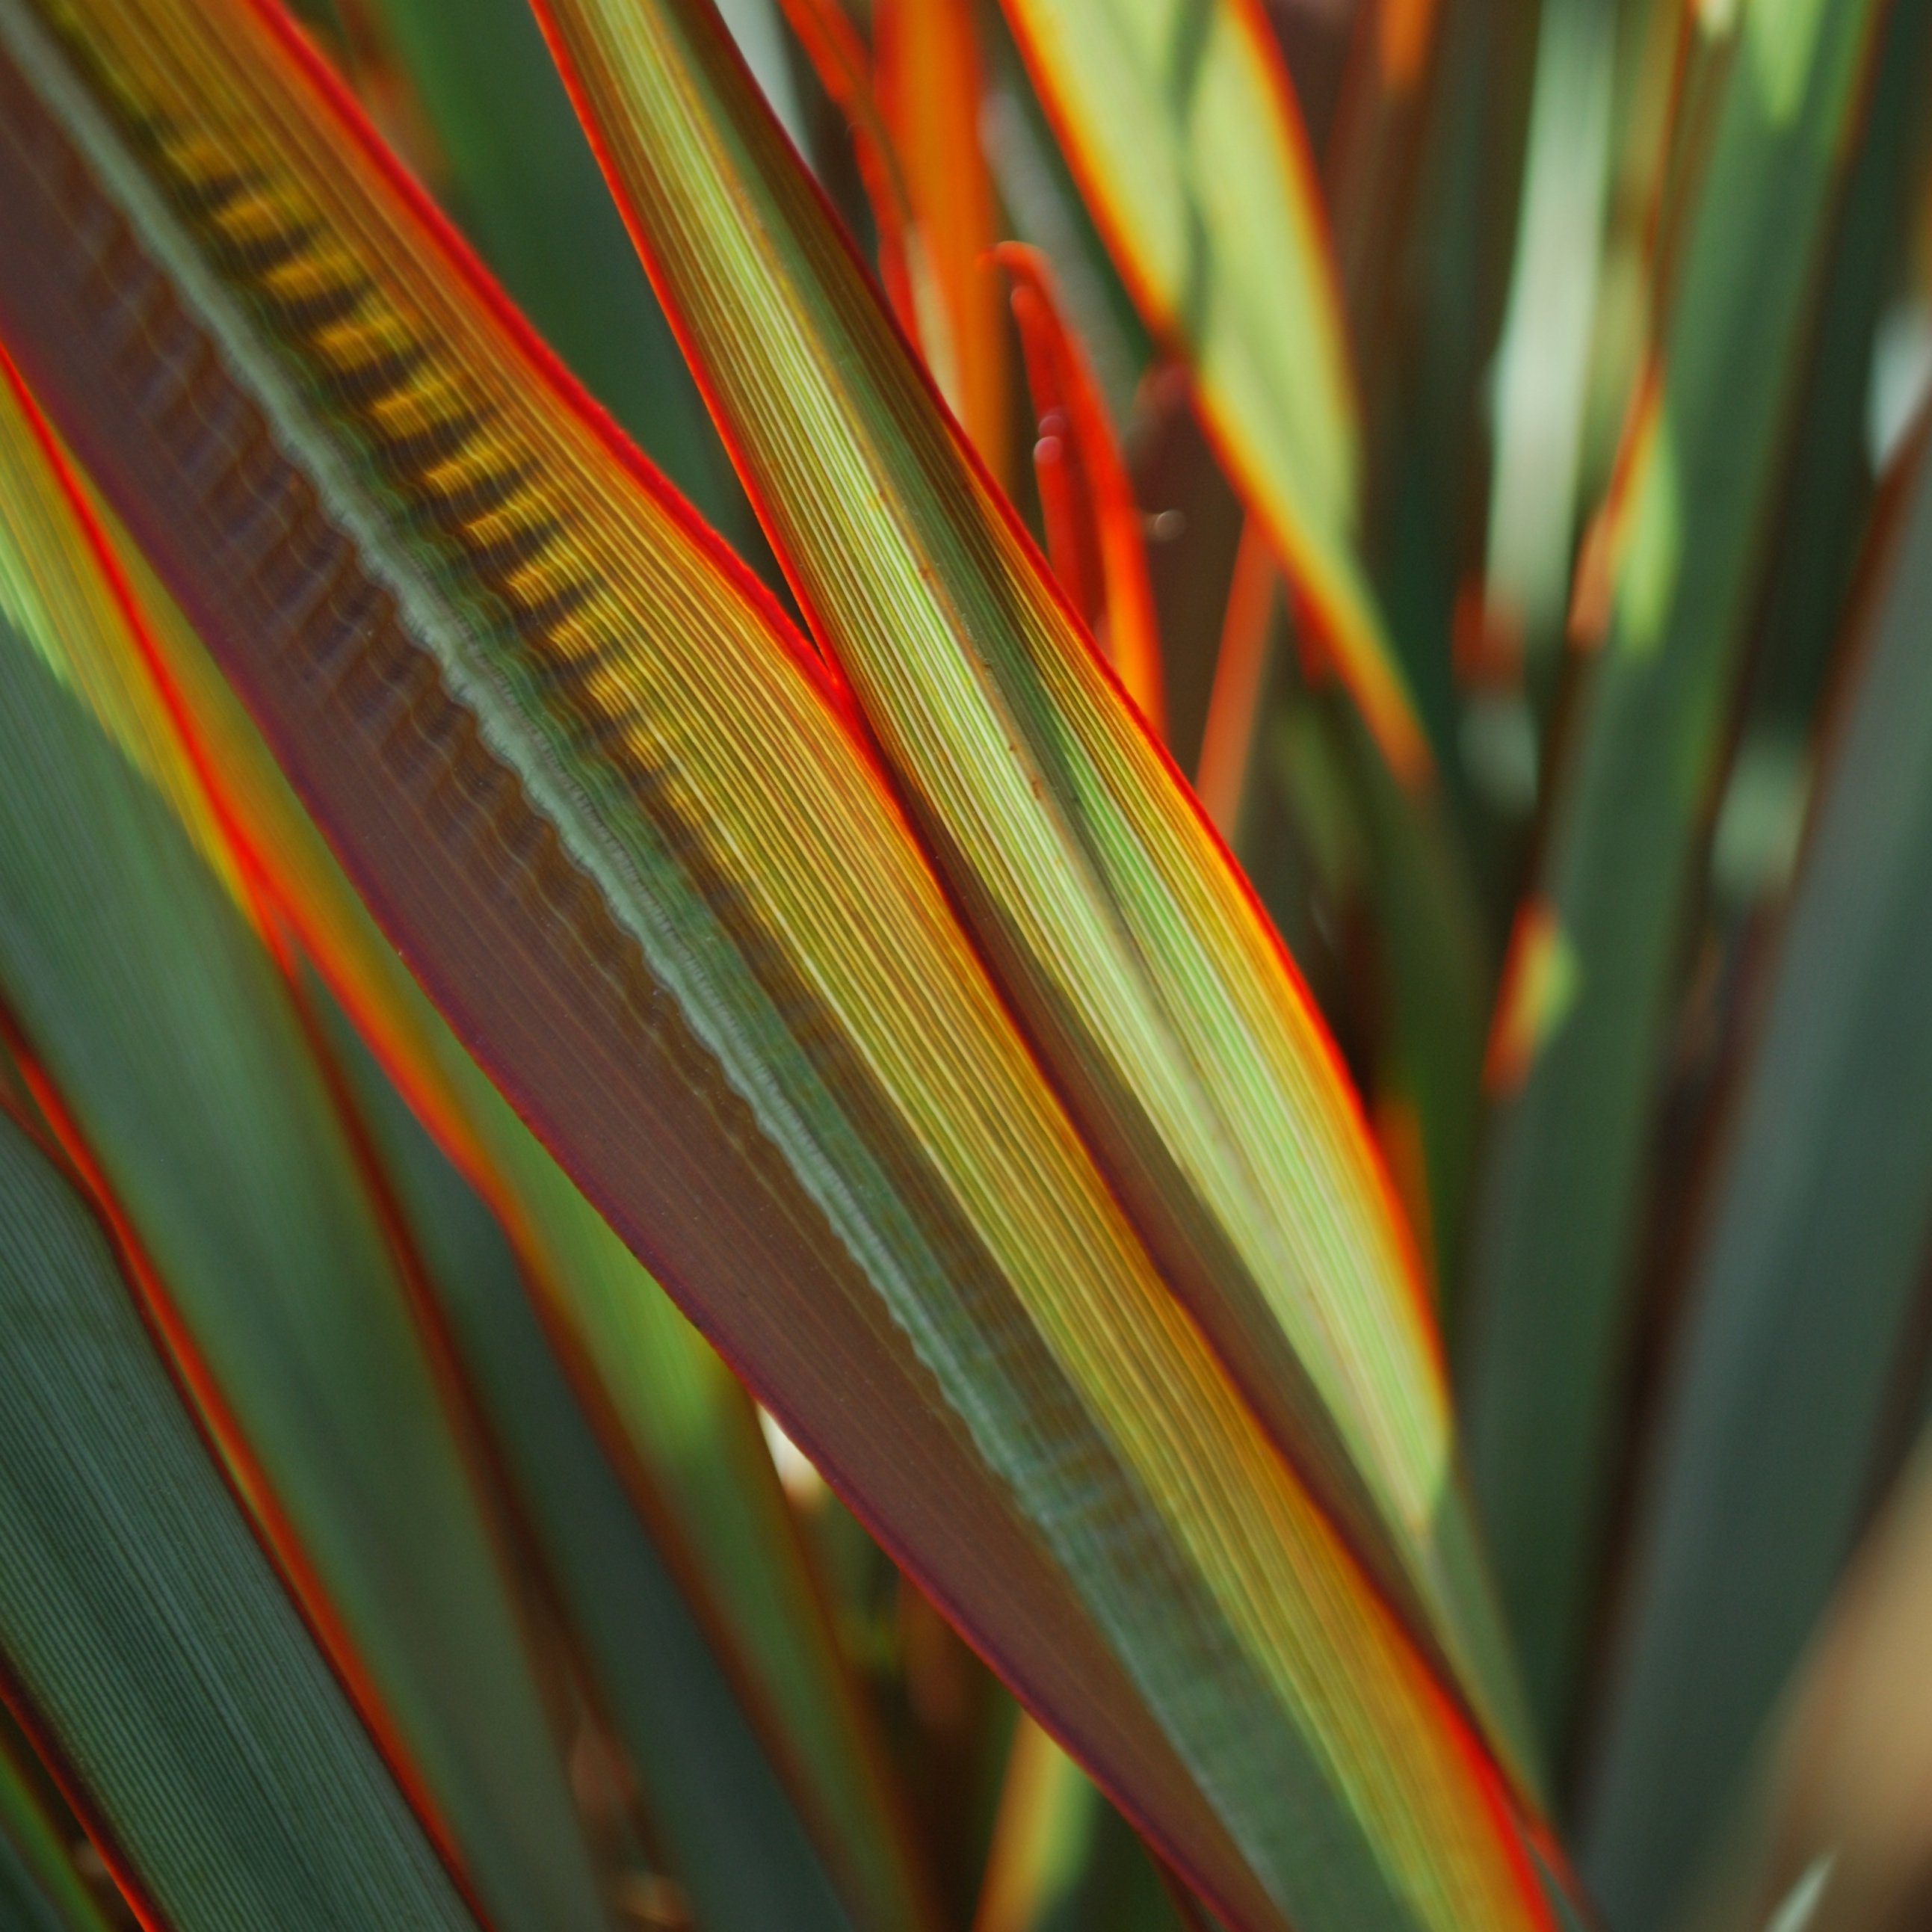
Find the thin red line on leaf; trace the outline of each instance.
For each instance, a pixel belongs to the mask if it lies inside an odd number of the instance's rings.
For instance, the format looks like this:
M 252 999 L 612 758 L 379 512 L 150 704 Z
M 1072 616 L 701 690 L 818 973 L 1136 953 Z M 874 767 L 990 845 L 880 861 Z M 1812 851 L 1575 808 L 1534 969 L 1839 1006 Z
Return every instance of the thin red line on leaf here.
M 1394 1184 L 1384 1172 L 1364 1104 L 1332 1034 L 1298 966 L 1247 878 L 1162 741 L 1138 717 L 1117 674 L 1093 640 L 1008 500 L 988 475 L 894 316 L 884 314 L 916 380 L 952 430 L 955 447 L 979 484 L 986 506 L 1033 565 L 1035 576 L 1121 699 L 1179 797 L 1190 810 L 1263 934 L 1302 1010 L 1314 1049 L 1337 1094 L 1357 1150 L 1378 1186 L 1385 1214 L 1394 1228 L 1414 1307 L 1422 1312 L 1438 1387 L 1447 1389 L 1446 1364 L 1425 1272 Z M 636 214 L 547 0 L 530 2 L 589 140 L 693 375 L 809 626 L 830 651 L 830 633 L 781 542 L 763 490 L 740 442 Z M 801 166 L 804 190 L 812 195 L 857 274 L 866 274 L 862 260 L 817 182 Z M 861 719 L 858 725 L 874 769 L 884 769 L 874 742 Z M 932 862 L 928 849 L 901 806 L 899 818 Z M 763 103 L 734 46 L 726 56 L 738 62 L 746 88 Z M 1019 1027 L 1011 1001 L 993 975 L 1000 998 Z M 1036 1064 L 1047 1078 L 1037 1049 L 1022 1028 Z M 980 942 L 968 926 L 968 936 L 978 951 Z
M 1392 719 L 1384 704 L 1370 701 L 1358 678 L 1349 674 L 1344 629 L 1329 600 L 1308 595 L 1305 586 L 1323 575 L 1312 543 L 1245 482 L 1246 466 L 1229 435 L 1204 402 L 1200 385 L 1190 382 L 1195 414 L 1216 461 L 1251 510 L 1270 523 L 1278 555 L 1300 587 L 1304 633 L 1324 649 L 1341 670 L 1396 776 L 1407 785 L 1420 789 L 1433 781 L 1434 758 L 1406 694 L 1396 687 L 1401 717 Z M 1168 303 L 1155 292 L 1134 256 L 1130 239 L 1096 188 L 1070 122 L 1046 82 L 1050 71 L 1018 5 L 1007 0 L 1006 16 L 1043 112 L 1124 286 L 1162 353 L 1183 368 L 1192 370 L 1195 356 Z M 1252 42 L 1271 90 L 1287 111 L 1286 127 L 1294 168 L 1321 241 L 1318 256 L 1341 380 L 1349 396 L 1352 417 L 1360 416 L 1334 252 L 1319 187 L 1292 85 L 1257 0 L 1220 0 L 1233 8 L 1238 26 Z
M 910 198 L 895 146 L 875 95 L 869 60 L 856 32 L 834 0 L 779 0 L 784 17 L 826 94 L 845 119 L 860 178 L 877 231 L 879 280 L 893 313 L 909 334 L 916 333 L 916 310 L 907 255 L 908 237 L 914 221 Z
M 1145 556 L 1143 519 L 1114 427 L 1085 352 L 1058 298 L 1049 264 L 1040 250 L 1008 242 L 992 250 L 993 259 L 1016 278 L 1012 298 L 1034 404 L 1044 437 L 1048 412 L 1058 411 L 1078 472 L 1063 497 L 1049 503 L 1048 470 L 1036 445 L 1034 460 L 1041 477 L 1043 511 L 1087 523 L 1070 529 L 1056 544 L 1049 520 L 1049 551 L 1075 604 L 1082 610 L 1111 663 L 1155 738 L 1166 737 L 1162 668 L 1156 619 Z
M 1352 1090 L 1348 1088 L 1346 1084 L 1342 1084 L 1340 1090 L 1343 1094 L 1349 1096 L 1352 1102 L 1355 1107 L 1358 1126 L 1364 1136 L 1365 1144 L 1366 1142 L 1366 1125 L 1360 1121 L 1359 1101 L 1354 1101 Z M 1005 514 L 1010 519 L 1011 513 L 995 493 L 988 496 L 988 500 L 989 504 L 994 506 L 992 513 L 995 515 Z M 1238 883 L 1237 890 L 1250 892 L 1250 904 L 1252 904 L 1251 890 L 1248 887 L 1245 880 L 1241 879 L 1238 872 L 1232 874 Z M 1204 834 L 1210 840 L 1210 849 L 1225 853 L 1225 848 L 1222 848 L 1219 841 L 1214 838 L 1210 827 Z M 1299 986 L 1299 975 L 1293 975 L 1292 962 L 1287 960 L 1284 952 L 1281 956 L 1284 964 L 1293 976 L 1294 984 Z M 1058 595 L 1048 582 L 1046 586 L 1044 594 L 1050 598 Z M 970 466 L 974 461 L 970 452 L 968 450 L 964 453 L 965 459 Z M 1268 927 L 1264 920 L 1262 922 L 1262 929 L 1272 934 L 1272 928 Z M 980 477 L 981 482 L 984 484 L 983 472 L 975 470 L 974 473 Z M 1023 536 L 1016 531 L 1016 540 L 1024 542 Z M 1157 757 L 1163 756 L 1156 744 L 1155 748 Z M 1371 1160 L 1371 1172 L 1379 1172 Z M 1074 634 L 1076 637 L 1080 634 L 1079 628 L 1076 625 Z M 1279 949 L 1280 944 L 1278 938 L 1275 938 L 1274 942 Z M 1399 1228 L 1401 1225 L 1398 1219 L 1394 1224 Z M 1025 554 L 1031 554 L 1030 544 Z M 775 1405 L 779 1408 L 783 1413 L 782 1405 Z M 1172 768 L 1170 762 L 1168 767 L 1171 772 Z M 1311 1019 L 1315 1018 L 1310 1009 Z M 1061 608 L 1065 609 L 1064 600 Z M 608 157 L 605 156 L 607 164 Z M 1257 908 L 1257 917 L 1259 914 Z M 1330 1049 L 1332 1054 L 1332 1046 Z
M 211 1369 L 92 1151 L 88 1139 L 10 1011 L 0 1004 L 0 1032 L 58 1144 L 111 1232 L 149 1326 L 206 1426 L 207 1434 L 272 1562 L 411 1805 L 418 1812 L 460 1889 L 481 1922 L 487 1922 L 463 1869 L 454 1840 L 343 1624 Z M 124 574 L 61 446 L 4 346 L 0 346 L 0 374 L 16 399 L 140 651 L 150 664 L 154 651 Z M 257 907 L 243 908 L 258 933 Z
M 95 1799 L 70 1762 L 52 1726 L 42 1715 L 3 1652 L 0 1652 L 0 1701 L 33 1750 L 38 1762 L 82 1829 L 142 1932 L 175 1932 L 172 1923 L 163 1915 Z M 62 1160 L 56 1162 L 98 1222 L 100 1217 L 83 1185 Z M 103 1228 L 110 1248 L 115 1246 L 112 1235 Z
M 316 1034 L 279 926 L 285 921 L 414 1114 L 502 1226 L 516 1252 L 526 1291 L 601 1441 L 757 1733 L 830 1864 L 842 1867 L 837 1835 L 788 1742 L 768 1691 L 745 1660 L 673 1511 L 630 1444 L 574 1330 L 520 1204 L 466 1121 L 460 1104 L 419 1075 L 415 1058 L 341 965 L 340 950 L 322 920 L 280 877 L 273 854 L 259 841 L 231 793 L 87 494 L 10 363 L 13 383 L 112 593 L 250 899 L 245 910 L 278 961 L 319 1064 L 332 1077 L 333 1057 Z M 410 1290 L 418 1327 L 433 1335 L 439 1380 L 460 1387 L 460 1376 L 421 1282 Z M 331 1076 L 328 1083 L 368 1178 L 373 1160 L 351 1102 Z M 402 1226 L 384 1188 L 386 1234 L 394 1241 Z M 861 1736 L 876 1773 L 884 1765 L 878 1741 Z

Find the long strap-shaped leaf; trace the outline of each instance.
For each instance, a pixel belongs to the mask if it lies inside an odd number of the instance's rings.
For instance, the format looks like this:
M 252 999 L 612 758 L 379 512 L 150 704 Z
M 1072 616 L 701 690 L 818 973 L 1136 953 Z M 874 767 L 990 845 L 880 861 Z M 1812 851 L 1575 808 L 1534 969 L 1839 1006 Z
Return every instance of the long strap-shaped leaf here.
M 1932 1236 L 1932 1028 L 1924 1022 L 1932 950 L 1932 471 L 1922 451 L 1873 584 L 1872 627 L 1824 778 L 1750 1076 L 1740 1088 L 1688 1283 L 1690 1312 L 1671 1372 L 1628 1570 L 1628 1608 L 1584 1819 L 1603 1898 L 1624 1923 L 1660 1922 L 1707 1852 L 1706 1840 L 1852 1546 L 1867 1501 Z
M 181 1932 L 337 1932 L 348 1924 L 460 1932 L 474 1923 L 251 1536 L 145 1332 L 107 1240 L 72 1188 L 13 1122 L 0 1114 L 0 1330 L 8 1339 L 0 1392 L 0 1665 L 16 1700 L 150 1923 Z
M 583 1196 L 471 1059 L 376 928 L 199 640 L 136 553 L 124 556 L 146 620 L 140 638 L 223 820 L 223 830 L 419 1114 L 498 1215 L 514 1246 L 524 1276 L 579 1378 L 664 1552 L 798 1791 L 863 1920 L 883 1928 L 920 1922 L 919 1886 L 883 1791 L 877 1760 L 750 1402 L 730 1372 Z
M 890 1543 L 1235 1924 L 1408 1928 L 1540 1924 L 1518 1823 L 1465 1726 L 1172 1299 L 1037 1073 L 838 702 L 769 605 L 727 567 L 497 304 L 274 14 L 182 0 L 98 0 L 37 12 L 0 4 L 0 316 L 76 439 L 240 684 L 277 751 L 420 976 L 564 1163 Z
M 1553 1740 L 1564 1726 L 1587 1620 L 1607 1475 L 1604 1452 L 1622 1354 L 1624 1289 L 1641 1224 L 1644 1150 L 1702 812 L 1721 742 L 1784 424 L 1864 60 L 1882 8 L 1870 0 L 1750 0 L 1742 10 L 1708 154 L 1688 203 L 1670 308 L 1660 328 L 1656 368 L 1626 445 L 1610 627 L 1580 690 L 1572 754 L 1553 797 L 1534 891 L 1522 916 L 1496 1037 L 1520 1041 L 1514 1078 L 1491 1138 L 1476 1230 L 1462 1366 L 1472 1469 L 1538 1709 Z
M 594 1878 L 499 1555 L 362 1166 L 199 789 L 130 641 L 124 608 L 56 459 L 0 358 L 0 1010 L 34 1057 L 48 1106 L 139 1246 L 155 1314 L 193 1375 L 308 1611 L 496 1923 L 509 1932 L 593 1931 L 602 1917 Z
M 1360 463 L 1355 398 L 1326 226 L 1297 104 L 1270 26 L 1257 0 L 1006 0 L 1006 13 L 1109 248 L 1150 327 L 1194 374 L 1203 422 L 1294 580 L 1306 621 L 1327 647 L 1397 775 L 1419 780 L 1430 767 L 1427 744 L 1353 544 Z
M 592 1646 L 639 1594 L 635 1574 L 667 1564 L 730 1674 L 771 1754 L 786 1771 L 862 1923 L 882 1928 L 917 1924 L 923 1910 L 901 1833 L 880 1787 L 876 1760 L 748 1400 L 727 1368 L 631 1256 L 471 1060 L 370 920 L 204 649 L 122 533 L 119 548 L 145 620 L 137 638 L 222 820 L 220 828 L 429 1125 L 496 1208 L 531 1291 L 556 1328 L 637 1505 L 610 1499 L 609 1470 L 582 1468 L 583 1415 L 562 1418 L 550 1392 L 558 1364 L 527 1360 L 536 1313 L 524 1310 L 514 1345 L 521 1390 L 534 1386 L 555 1418 L 542 1447 L 572 1473 L 555 1561 L 566 1572 L 584 1540 L 567 1536 L 586 1516 L 598 1523 L 597 1552 L 619 1602 L 578 1588 L 571 1612 Z M 534 1432 L 524 1406 L 501 1417 L 512 1460 Z M 404 1141 L 394 1162 L 406 1205 L 412 1144 Z M 745 1714 L 734 1711 L 713 1726 L 735 1740 Z M 488 1333 L 493 1340 L 518 1316 L 500 1308 Z M 724 1694 L 710 1684 L 691 1688 L 688 1704 Z M 674 1652 L 690 1641 L 676 1628 L 661 1641 Z M 627 1671 L 650 1670 L 656 1658 L 625 1658 Z M 709 1661 L 686 1667 L 688 1678 L 718 1672 Z M 702 1906 L 706 1923 L 740 1922 Z M 686 1780 L 680 1801 L 702 1811 Z M 760 1869 L 776 1876 L 784 1862 L 773 1856 Z M 452 1213 L 480 1212 L 466 1196 Z M 656 1610 L 661 1630 L 676 1613 Z
M 1448 1654 L 1507 1752 L 1521 1760 L 1510 1682 L 1454 1469 L 1448 1402 L 1415 1265 L 1349 1088 L 1286 955 L 1188 793 L 1114 684 L 1005 505 L 979 470 L 737 61 L 707 0 L 560 0 L 554 30 L 638 237 L 812 622 L 848 678 L 920 830 L 1137 1226 L 1260 1413 L 1397 1598 Z

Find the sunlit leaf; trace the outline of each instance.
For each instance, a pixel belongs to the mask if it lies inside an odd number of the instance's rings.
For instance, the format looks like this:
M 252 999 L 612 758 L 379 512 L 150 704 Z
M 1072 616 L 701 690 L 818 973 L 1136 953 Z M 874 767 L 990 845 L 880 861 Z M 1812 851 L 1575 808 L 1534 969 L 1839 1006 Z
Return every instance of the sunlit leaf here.
M 524 0 L 373 0 L 373 8 L 419 105 L 442 168 L 438 184 L 460 224 L 518 305 L 590 390 L 718 530 L 743 552 L 758 542 L 754 524 L 647 282 L 626 244 L 622 226 Z
M 106 1238 L 74 1190 L 10 1120 L 0 1115 L 0 1322 L 8 1337 L 8 1374 L 0 1384 L 0 1651 L 38 1738 L 115 1852 L 118 1876 L 147 1918 L 182 1932 L 256 1932 L 265 1925 L 333 1932 L 349 1924 L 460 1932 L 475 1924 L 288 1599 L 208 1455 L 140 1317 Z
M 699 0 L 572 0 L 554 10 L 558 44 L 602 136 L 622 199 L 810 618 L 850 686 L 918 826 L 1137 1226 L 1253 1405 L 1370 1563 L 1516 1761 L 1511 1681 L 1460 1494 L 1425 1290 L 1345 1076 L 1288 961 L 1188 794 L 1116 689 L 1003 502 L 986 485 Z
M 1616 8 L 1604 0 L 1552 0 L 1539 11 L 1534 89 L 1512 283 L 1496 371 L 1496 452 L 1488 531 L 1484 620 L 1493 637 L 1511 652 L 1545 661 L 1559 643 L 1568 602 L 1569 571 L 1611 159 Z
M 386 929 L 519 1108 L 837 1486 L 1233 1924 L 1404 1928 L 1539 1924 L 1521 1816 L 1429 1666 L 1238 1396 L 1108 1192 L 983 973 L 836 692 L 782 621 L 592 416 L 431 221 L 272 11 L 176 0 L 97 0 L 42 14 L 8 0 L 0 4 L 0 318 L 98 476 L 219 656 Z M 1128 715 L 1085 656 L 1076 659 L 1113 720 Z M 749 94 L 722 38 L 706 44 Z
M 0 1002 L 42 1085 L 37 1097 L 120 1215 L 145 1268 L 142 1285 L 281 1562 L 376 1731 L 504 1927 L 594 1926 L 596 1892 L 496 1549 L 364 1175 L 199 785 L 141 664 L 118 586 L 4 365 L 0 368 Z

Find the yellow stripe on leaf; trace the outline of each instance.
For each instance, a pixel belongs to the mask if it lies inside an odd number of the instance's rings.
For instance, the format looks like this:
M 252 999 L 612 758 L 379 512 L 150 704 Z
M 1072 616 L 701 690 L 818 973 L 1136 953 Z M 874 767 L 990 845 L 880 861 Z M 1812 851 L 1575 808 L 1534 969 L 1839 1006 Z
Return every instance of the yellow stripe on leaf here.
M 1527 1782 L 1511 1673 L 1460 1487 L 1436 1336 L 1408 1238 L 1353 1094 L 1293 968 L 1191 795 L 1120 695 L 1032 548 L 949 422 L 702 0 L 561 0 L 550 9 L 555 43 L 644 255 L 822 646 L 845 675 L 902 797 L 1136 1224 L 1258 1412 Z

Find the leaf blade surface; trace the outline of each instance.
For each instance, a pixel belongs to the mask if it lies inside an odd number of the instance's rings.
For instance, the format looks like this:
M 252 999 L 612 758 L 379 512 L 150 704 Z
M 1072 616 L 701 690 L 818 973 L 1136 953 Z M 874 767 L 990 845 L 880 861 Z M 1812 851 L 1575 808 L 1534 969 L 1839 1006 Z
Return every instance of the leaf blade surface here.
M 819 638 L 845 676 L 916 826 L 1127 1210 L 1254 1405 L 1456 1680 L 1513 1762 L 1526 1763 L 1508 1664 L 1460 1490 L 1436 1340 L 1412 1247 L 1332 1045 L 1276 938 L 1186 788 L 1116 689 L 1006 507 L 973 460 L 706 11 L 698 5 L 568 0 L 552 9 L 555 38 L 640 245 Z
M 4 679 L 5 784 L 0 788 L 0 1017 L 25 1040 L 48 1108 L 140 1247 L 155 1318 L 179 1350 L 302 1602 L 457 1858 L 506 1924 L 593 1926 L 597 1893 L 498 1550 L 382 1221 L 233 864 L 131 642 L 128 616 L 57 460 L 7 364 L 0 395 L 0 676 Z
M 0 1400 L 0 1640 L 10 1679 L 147 1904 L 182 1932 L 236 1932 L 267 1924 L 316 1929 L 356 1922 L 464 1932 L 474 1922 L 291 1606 L 208 1455 L 135 1310 L 112 1248 L 76 1192 L 10 1120 L 0 1115 L 0 1296 L 5 1305 L 11 1369 Z
M 38 272 L 0 278 L 4 318 L 109 491 L 208 639 L 378 915 L 515 1106 L 886 1542 L 1234 1923 L 1376 1925 L 1537 1924 L 1518 1820 L 1465 1724 L 1166 1288 L 1018 1037 L 824 671 L 517 328 L 267 10 L 92 0 L 54 41 L 18 0 L 4 0 L 0 250 Z M 164 308 L 165 329 L 136 331 L 87 292 L 104 260 L 124 293 Z M 211 407 L 176 410 L 183 376 L 214 386 Z

